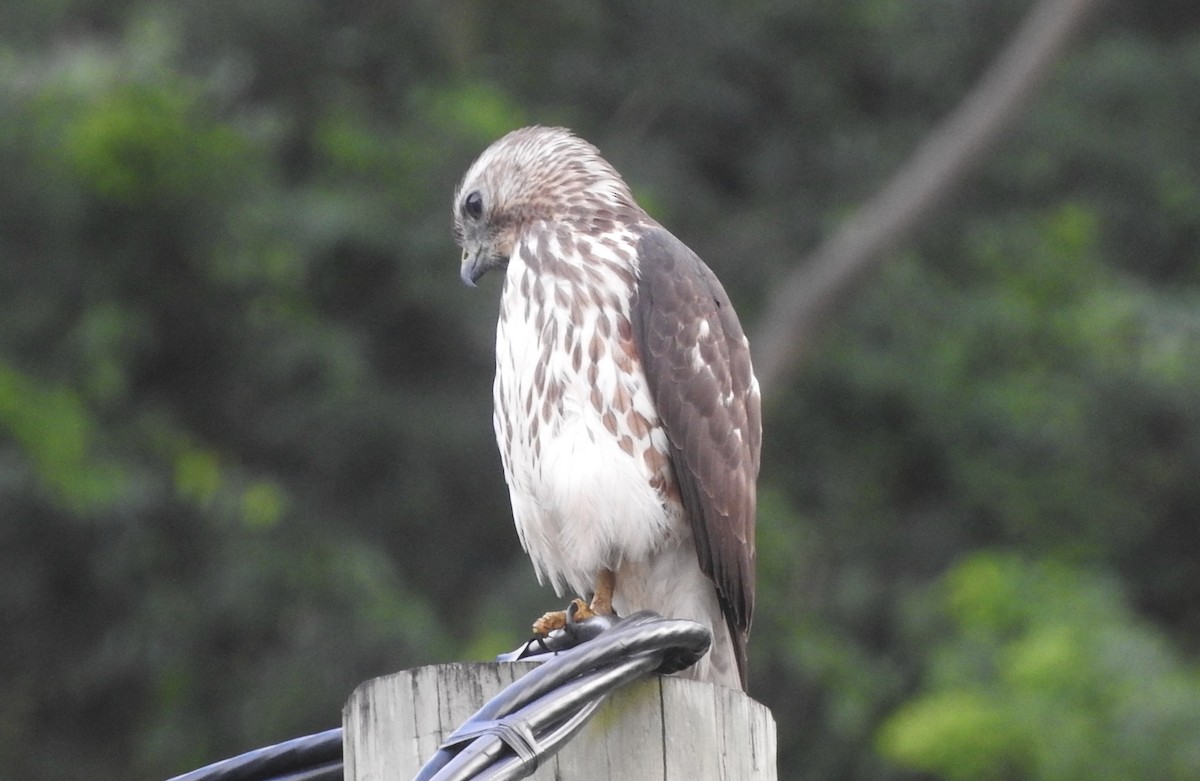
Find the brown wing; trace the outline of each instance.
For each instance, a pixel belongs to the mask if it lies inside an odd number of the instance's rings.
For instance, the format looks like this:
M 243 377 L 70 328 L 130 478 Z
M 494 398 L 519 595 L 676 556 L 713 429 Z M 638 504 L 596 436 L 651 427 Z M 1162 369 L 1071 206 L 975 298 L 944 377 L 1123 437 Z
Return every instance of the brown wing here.
M 685 512 L 693 530 L 701 569 L 713 582 L 734 642 L 743 688 L 746 676 L 746 646 L 753 612 L 755 587 L 755 553 L 754 532 L 761 429 L 760 402 L 743 331 L 721 283 L 699 257 L 665 229 L 651 228 L 639 240 L 640 282 L 632 316 L 634 336 L 655 405 L 670 442 L 672 462 Z

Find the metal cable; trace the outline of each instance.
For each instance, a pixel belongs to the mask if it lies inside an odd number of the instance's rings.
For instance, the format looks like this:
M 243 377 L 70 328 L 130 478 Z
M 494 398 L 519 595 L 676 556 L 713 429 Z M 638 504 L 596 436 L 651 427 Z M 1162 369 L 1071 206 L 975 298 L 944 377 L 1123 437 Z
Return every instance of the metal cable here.
M 552 756 L 580 731 L 611 691 L 642 676 L 654 668 L 655 660 L 649 656 L 639 660 L 632 660 L 613 670 L 591 675 L 592 679 L 604 677 L 601 684 L 606 690 L 598 696 L 594 696 L 548 732 L 541 742 L 542 752 L 531 762 L 520 756 L 509 755 L 498 757 L 492 764 L 470 778 L 480 781 L 506 781 L 523 778 L 535 772 L 543 760 Z M 537 712 L 540 701 L 527 706 L 513 716 L 519 719 L 527 719 L 534 724 L 544 721 L 547 714 Z
M 341 781 L 342 766 L 342 729 L 336 728 L 259 749 L 177 776 L 169 781 L 335 781 Z
M 608 695 L 625 684 L 654 672 L 666 674 L 691 666 L 708 650 L 712 634 L 699 624 L 643 612 L 621 619 L 601 616 L 578 622 L 570 613 L 567 627 L 546 639 L 533 640 L 500 660 L 530 660 L 541 664 L 502 690 L 450 735 L 413 781 L 510 781 L 528 776 L 579 732 Z M 174 778 L 169 781 L 342 781 L 342 729 L 334 729 L 246 753 Z
M 466 781 L 474 778 L 503 755 L 496 743 L 505 742 L 513 759 L 519 760 L 520 773 L 497 777 L 520 778 L 533 773 L 539 762 L 561 749 L 562 739 L 551 745 L 546 738 L 555 733 L 560 722 L 588 706 L 588 715 L 616 688 L 654 670 L 673 672 L 695 663 L 711 645 L 711 633 L 695 622 L 663 618 L 651 612 L 640 612 L 620 620 L 581 645 L 555 655 L 495 696 L 444 741 L 442 746 L 415 777 L 414 781 Z M 535 761 L 521 758 L 518 742 L 502 740 L 506 735 L 527 733 L 534 735 Z M 545 712 L 532 706 L 528 716 L 538 715 L 536 720 L 523 716 L 525 706 L 544 697 Z M 458 745 L 466 740 L 483 741 L 478 752 L 467 752 Z M 456 761 L 454 756 L 466 753 L 467 759 Z M 570 734 L 581 728 L 584 718 Z

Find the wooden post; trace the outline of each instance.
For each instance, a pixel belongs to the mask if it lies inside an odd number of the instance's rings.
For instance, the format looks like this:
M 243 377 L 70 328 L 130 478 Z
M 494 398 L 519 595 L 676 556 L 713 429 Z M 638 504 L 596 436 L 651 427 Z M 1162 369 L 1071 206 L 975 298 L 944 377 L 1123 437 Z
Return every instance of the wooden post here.
M 776 728 L 769 710 L 742 692 L 686 679 L 655 676 L 629 685 L 613 693 L 580 733 L 531 777 L 537 781 L 608 781 L 612 779 L 662 779 L 748 781 L 776 780 Z M 443 739 L 495 694 L 535 665 L 523 663 L 449 664 L 417 668 L 368 681 L 354 691 L 343 710 L 345 781 L 386 781 L 410 779 L 437 750 Z

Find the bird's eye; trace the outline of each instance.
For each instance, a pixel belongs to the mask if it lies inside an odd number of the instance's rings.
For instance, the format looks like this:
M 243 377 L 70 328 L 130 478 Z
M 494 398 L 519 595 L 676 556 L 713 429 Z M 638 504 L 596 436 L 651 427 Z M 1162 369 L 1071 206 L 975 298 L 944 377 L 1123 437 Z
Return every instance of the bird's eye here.
M 483 200 L 480 191 L 473 191 L 466 196 L 463 202 L 462 209 L 465 216 L 472 219 L 479 219 L 483 211 Z

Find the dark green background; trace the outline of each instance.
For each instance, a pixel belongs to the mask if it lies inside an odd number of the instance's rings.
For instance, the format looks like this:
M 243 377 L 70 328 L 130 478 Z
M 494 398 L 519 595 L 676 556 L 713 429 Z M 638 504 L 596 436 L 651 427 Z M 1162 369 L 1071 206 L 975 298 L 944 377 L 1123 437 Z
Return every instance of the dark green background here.
M 362 679 L 418 664 L 488 658 L 522 641 L 528 619 L 560 601 L 538 587 L 515 536 L 491 428 L 491 371 L 498 278 L 465 289 L 449 230 L 451 193 L 465 167 L 493 138 L 522 123 L 567 124 L 600 146 L 649 209 L 718 271 L 751 333 L 776 283 L 877 188 L 981 75 L 1030 4 L 1006 0 L 469 3 L 284 0 L 16 0 L 0 8 L 0 781 L 160 778 L 251 748 L 336 725 L 347 693 Z M 782 779 L 1186 779 L 1200 774 L 1200 4 L 1109 2 L 998 151 L 829 324 L 815 354 L 784 384 L 767 388 L 759 541 L 759 606 L 751 648 L 751 692 L 775 711 Z

